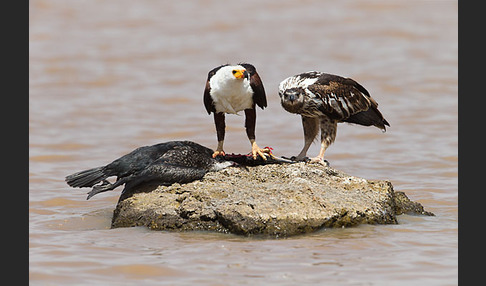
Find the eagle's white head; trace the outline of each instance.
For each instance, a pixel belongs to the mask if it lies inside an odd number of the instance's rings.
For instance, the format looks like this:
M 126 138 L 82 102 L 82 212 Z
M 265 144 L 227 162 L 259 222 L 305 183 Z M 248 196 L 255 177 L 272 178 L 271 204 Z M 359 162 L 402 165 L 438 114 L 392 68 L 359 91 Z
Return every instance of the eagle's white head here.
M 243 66 L 239 65 L 227 65 L 229 66 L 224 66 L 219 69 L 215 74 L 214 77 L 213 75 L 214 80 L 221 81 L 229 81 L 248 79 L 249 81 L 249 74 Z
M 216 72 L 209 80 L 210 88 L 210 94 L 214 102 L 215 108 L 217 112 L 223 112 L 231 114 L 236 114 L 240 111 L 251 108 L 254 104 L 252 99 L 253 93 L 250 82 L 250 74 L 242 65 L 228 65 L 220 68 Z

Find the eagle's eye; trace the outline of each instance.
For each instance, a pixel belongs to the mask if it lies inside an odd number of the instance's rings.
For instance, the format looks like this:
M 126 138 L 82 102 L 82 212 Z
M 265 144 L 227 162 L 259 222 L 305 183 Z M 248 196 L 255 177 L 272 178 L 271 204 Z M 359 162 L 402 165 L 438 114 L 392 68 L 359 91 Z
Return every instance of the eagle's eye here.
M 232 73 L 235 74 L 238 72 L 235 70 L 233 70 Z

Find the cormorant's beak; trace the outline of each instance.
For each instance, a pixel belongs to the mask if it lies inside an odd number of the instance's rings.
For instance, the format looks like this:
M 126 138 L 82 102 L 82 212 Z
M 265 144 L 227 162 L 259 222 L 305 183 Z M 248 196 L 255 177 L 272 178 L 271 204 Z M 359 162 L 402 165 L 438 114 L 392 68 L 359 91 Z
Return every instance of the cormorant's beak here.
M 242 69 L 243 70 L 233 70 L 232 72 L 235 78 L 238 79 L 242 79 L 246 77 L 247 77 L 248 73 L 246 70 Z

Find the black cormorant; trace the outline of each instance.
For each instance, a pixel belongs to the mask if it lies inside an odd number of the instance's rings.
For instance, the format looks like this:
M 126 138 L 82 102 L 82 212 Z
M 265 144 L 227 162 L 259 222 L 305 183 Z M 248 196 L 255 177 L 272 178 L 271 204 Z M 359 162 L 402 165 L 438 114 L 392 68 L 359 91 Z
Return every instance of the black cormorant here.
M 112 190 L 121 185 L 126 184 L 122 194 L 126 193 L 135 187 L 143 183 L 154 182 L 163 185 L 170 185 L 174 183 L 187 183 L 202 178 L 207 172 L 219 170 L 235 164 L 234 162 L 223 160 L 219 158 L 212 158 L 213 150 L 191 141 L 172 141 L 149 146 L 140 147 L 107 165 L 86 170 L 69 175 L 65 179 L 68 185 L 72 187 L 94 187 L 89 193 L 87 199 L 99 193 Z M 113 183 L 106 181 L 107 177 L 117 176 L 117 180 Z
M 224 156 L 212 157 L 214 151 L 197 143 L 190 141 L 172 141 L 149 146 L 140 147 L 107 165 L 82 171 L 69 175 L 65 179 L 68 185 L 72 187 L 93 187 L 88 194 L 87 199 L 99 193 L 112 190 L 124 184 L 126 184 L 120 196 L 120 200 L 130 196 L 135 187 L 148 183 L 155 183 L 161 185 L 170 185 L 174 183 L 187 183 L 203 178 L 207 172 L 220 170 L 230 166 L 244 165 L 248 166 L 255 165 L 282 163 L 292 163 L 290 161 L 268 154 L 268 159 L 259 158 L 255 160 L 249 155 L 237 155 L 233 154 Z M 111 183 L 106 179 L 113 176 L 117 177 L 115 182 Z

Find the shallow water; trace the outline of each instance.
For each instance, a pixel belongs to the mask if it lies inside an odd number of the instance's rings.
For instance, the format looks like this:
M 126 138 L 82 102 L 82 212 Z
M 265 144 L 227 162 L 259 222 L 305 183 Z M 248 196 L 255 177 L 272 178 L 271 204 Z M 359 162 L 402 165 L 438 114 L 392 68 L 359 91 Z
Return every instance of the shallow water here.
M 457 99 L 457 1 L 273 1 L 222 2 L 218 1 L 82 1 L 30 0 L 29 125 L 29 278 L 32 285 L 104 284 L 117 285 L 145 284 L 150 285 L 285 285 L 323 283 L 330 285 L 456 285 L 458 276 Z M 217 65 L 247 61 L 255 65 L 266 87 L 269 108 L 257 111 L 257 141 L 260 146 L 272 146 L 276 155 L 297 155 L 303 144 L 300 117 L 285 112 L 280 106 L 277 91 L 278 83 L 288 76 L 310 70 L 318 70 L 351 77 L 367 88 L 380 105 L 380 110 L 391 125 L 386 134 L 377 129 L 345 124 L 339 126 L 336 142 L 325 153 L 332 166 L 350 174 L 371 179 L 389 179 L 395 187 L 437 215 L 433 217 L 401 215 L 398 225 L 369 225 L 340 229 L 324 229 L 316 233 L 283 239 L 246 238 L 232 235 L 196 232 L 180 233 L 150 231 L 145 228 L 109 229 L 111 216 L 120 192 L 103 193 L 86 202 L 86 190 L 69 188 L 64 181 L 65 176 L 74 172 L 106 164 L 137 147 L 172 140 L 192 140 L 212 148 L 216 148 L 216 136 L 212 119 L 206 112 L 202 103 L 203 90 L 208 71 Z M 244 116 L 227 116 L 226 152 L 246 153 L 251 149 L 244 131 Z M 316 155 L 320 144 L 313 144 L 308 155 Z

